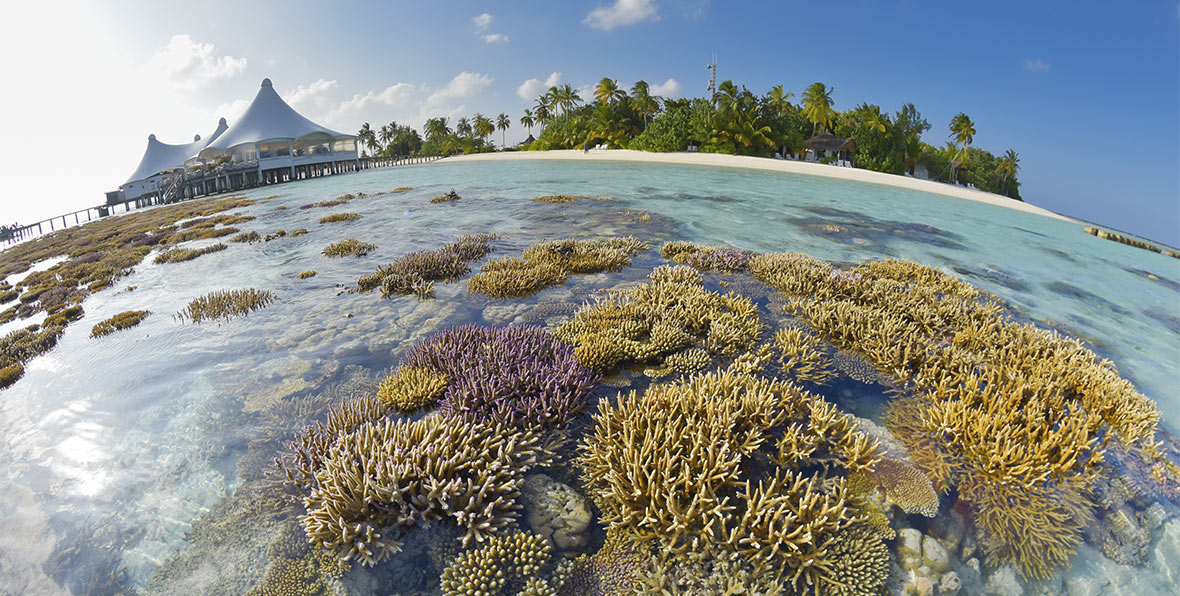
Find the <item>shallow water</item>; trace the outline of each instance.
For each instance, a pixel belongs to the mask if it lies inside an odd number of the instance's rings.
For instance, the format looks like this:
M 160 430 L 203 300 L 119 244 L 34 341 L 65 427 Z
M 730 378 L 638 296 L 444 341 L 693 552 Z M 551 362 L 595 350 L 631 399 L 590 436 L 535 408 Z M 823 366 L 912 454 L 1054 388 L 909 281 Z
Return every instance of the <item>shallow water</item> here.
M 915 260 L 953 274 L 1004 299 L 1021 317 L 1080 338 L 1159 404 L 1167 427 L 1180 426 L 1180 260 L 1089 236 L 1078 224 L 983 204 L 903 189 L 790 174 L 680 165 L 519 161 L 434 164 L 368 171 L 255 190 L 249 196 L 281 195 L 241 211 L 259 218 L 236 227 L 261 234 L 306 227 L 308 235 L 240 245 L 184 263 L 156 265 L 148 258 L 113 288 L 86 299 L 84 319 L 70 325 L 55 350 L 30 362 L 24 379 L 0 394 L 0 487 L 0 581 L 10 593 L 114 593 L 108 586 L 147 588 L 158 567 L 188 547 L 184 539 L 195 519 L 260 471 L 282 442 L 276 440 L 307 421 L 278 415 L 284 405 L 362 374 L 375 376 L 392 367 L 414 342 L 442 328 L 468 322 L 499 325 L 544 320 L 528 314 L 529 305 L 558 301 L 579 303 L 595 290 L 642 278 L 661 261 L 656 249 L 639 256 L 632 267 L 618 274 L 579 276 L 526 300 L 495 301 L 469 294 L 462 283 L 436 285 L 436 299 L 418 303 L 412 296 L 383 301 L 377 294 L 343 293 L 361 276 L 409 251 L 437 248 L 464 233 L 494 232 L 505 236 L 492 256 L 512 254 L 539 240 L 578 236 L 636 235 L 654 246 L 672 238 L 766 252 L 794 251 L 833 261 L 861 261 L 887 256 Z M 184 324 L 172 317 L 191 300 L 210 291 L 245 287 L 272 289 L 279 301 L 246 317 L 223 323 Z M 830 397 L 841 407 L 861 416 L 877 417 L 884 398 L 839 385 Z M 146 308 L 154 312 L 138 327 L 90 340 L 89 327 L 117 313 Z M 351 236 L 379 247 L 364 258 L 327 259 L 319 252 L 329 243 Z M 302 209 L 298 206 L 358 191 L 367 195 L 337 207 Z M 585 195 L 579 202 L 553 206 L 528 200 L 548 193 Z M 358 221 L 318 224 L 320 216 L 342 211 L 361 213 Z M 455 203 L 431 204 L 428 199 L 454 188 L 463 198 Z M 1138 585 L 1143 594 L 1166 584 L 1166 579 Z M 401 195 L 387 192 L 401 185 L 415 188 Z M 295 277 L 308 269 L 319 273 L 309 280 Z

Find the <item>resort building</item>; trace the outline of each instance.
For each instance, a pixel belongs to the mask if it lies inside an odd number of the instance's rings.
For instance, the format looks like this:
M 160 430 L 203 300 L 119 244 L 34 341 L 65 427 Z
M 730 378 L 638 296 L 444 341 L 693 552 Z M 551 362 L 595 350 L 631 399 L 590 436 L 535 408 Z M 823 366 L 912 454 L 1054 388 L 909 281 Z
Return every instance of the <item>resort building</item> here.
M 107 193 L 107 205 L 134 201 L 138 204 L 163 203 L 203 195 L 356 170 L 359 166 L 356 136 L 334 131 L 313 122 L 292 109 L 274 90 L 268 77 L 263 80 L 256 96 L 237 122 L 227 128 L 224 118 L 214 135 L 204 142 L 198 140 L 186 145 L 167 145 L 149 136 L 149 145 L 138 168 L 119 190 Z

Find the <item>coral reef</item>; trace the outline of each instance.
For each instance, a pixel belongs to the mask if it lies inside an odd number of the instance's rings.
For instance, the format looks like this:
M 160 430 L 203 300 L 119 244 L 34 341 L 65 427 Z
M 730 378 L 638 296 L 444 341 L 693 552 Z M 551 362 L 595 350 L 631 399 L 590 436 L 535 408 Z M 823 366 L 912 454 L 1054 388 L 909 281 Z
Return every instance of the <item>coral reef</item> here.
M 287 232 L 281 228 L 272 234 L 267 234 L 264 239 L 266 243 L 276 239 L 287 236 Z
M 534 430 L 512 430 L 502 425 L 468 421 L 453 417 L 436 415 L 414 421 L 384 419 L 374 423 L 366 422 L 347 434 L 338 435 L 324 453 L 309 494 L 304 500 L 306 512 L 300 519 L 313 548 L 328 548 L 344 560 L 355 560 L 367 565 L 375 564 L 401 548 L 400 538 L 420 524 L 438 520 L 462 529 L 462 544 L 484 541 L 515 522 L 520 506 L 516 499 L 525 474 L 534 467 L 548 465 L 553 457 L 549 447 Z
M 444 596 L 487 596 L 510 595 L 555 596 L 555 588 L 539 577 L 550 556 L 550 548 L 543 537 L 515 530 L 510 530 L 504 533 L 493 536 L 478 548 L 461 553 L 442 573 L 440 579 L 441 588 Z
M 247 315 L 255 310 L 265 307 L 275 300 L 278 296 L 272 291 L 249 288 L 217 291 L 197 298 L 190 302 L 186 308 L 175 315 L 181 321 L 188 320 L 196 324 L 206 320 L 228 321 L 234 317 Z
M 437 249 L 412 252 L 381 268 L 375 273 L 365 275 L 358 279 L 357 288 L 364 293 L 381 287 L 383 297 L 388 298 L 395 296 L 417 294 L 420 300 L 433 294 L 433 281 L 453 281 L 470 271 L 468 263 L 481 259 L 493 250 L 490 242 L 499 238 L 496 234 L 474 234 L 462 236 L 454 242 Z
M 319 223 L 323 224 L 328 223 L 357 220 L 362 216 L 356 213 L 345 212 L 343 213 L 338 213 L 326 216 L 319 219 Z
M 392 375 L 385 377 L 380 384 L 377 396 L 381 401 L 404 412 L 411 412 L 424 408 L 434 406 L 448 386 L 447 376 L 424 367 L 402 366 Z
M 413 187 L 406 186 L 402 186 L 396 188 L 390 192 L 394 194 L 398 194 L 413 190 Z
M 820 349 L 814 338 L 795 328 L 784 328 L 777 331 L 773 337 L 772 343 L 775 354 L 772 358 L 777 365 L 779 374 L 784 378 L 822 386 L 836 376 L 830 365 L 830 361 Z
M 691 266 L 703 272 L 711 272 L 730 273 L 744 271 L 750 259 L 754 254 L 750 251 L 728 247 L 699 245 L 684 241 L 672 241 L 664 244 L 660 250 L 661 256 L 677 264 Z
M 919 514 L 929 518 L 937 515 L 939 504 L 938 494 L 934 490 L 930 479 L 923 473 L 906 462 L 886 457 L 877 463 L 871 475 L 885 492 L 888 502 L 899 507 L 907 514 Z
M 521 257 L 506 257 L 485 263 L 479 272 L 468 280 L 469 291 L 500 299 L 527 296 L 550 286 L 564 283 L 568 274 L 617 271 L 629 265 L 633 256 L 647 249 L 647 244 L 632 237 L 618 237 L 608 239 L 548 241 L 538 243 L 525 249 Z
M 567 195 L 557 194 L 559 195 L 548 195 L 535 197 L 531 200 L 535 202 L 558 204 L 573 202 L 579 199 L 578 197 Z
M 0 388 L 6 387 L 20 379 L 24 372 L 23 365 L 33 358 L 47 352 L 56 346 L 57 342 L 64 330 L 64 326 L 54 325 L 39 328 L 35 325 L 25 328 L 16 330 L 11 332 L 0 339 L 0 367 L 4 372 L 3 377 L 6 383 L 0 384 Z
M 572 348 L 549 336 L 542 328 L 531 326 L 501 328 L 462 326 L 437 333 L 416 344 L 402 359 L 401 367 L 429 370 L 447 379 L 449 383 L 441 401 L 441 411 L 470 420 L 501 422 L 510 426 L 549 429 L 564 429 L 581 414 L 599 376 L 575 360 Z
M 200 249 L 178 248 L 168 250 L 161 253 L 155 257 L 154 262 L 158 264 L 182 262 L 191 260 L 203 255 L 224 250 L 229 247 L 223 243 L 218 243 Z
M 558 592 L 558 596 L 621 596 L 633 594 L 641 588 L 648 565 L 646 560 L 649 555 L 615 533 L 609 533 L 602 547 L 592 555 L 581 555 L 574 560 L 568 577 Z
M 660 361 L 668 354 L 680 350 L 694 341 L 699 342 L 712 354 L 731 357 L 754 345 L 763 331 L 754 303 L 733 293 L 724 295 L 705 290 L 699 272 L 689 267 L 660 266 L 651 271 L 648 282 L 632 289 L 613 292 L 579 309 L 572 320 L 558 326 L 553 332 L 554 336 L 575 346 L 575 355 L 585 364 L 599 370 L 606 370 L 620 363 Z M 682 362 L 690 356 L 673 359 Z
M 296 275 L 300 279 L 306 279 L 317 276 L 317 272 L 314 270 L 307 270 L 309 271 L 304 271 Z
M 263 239 L 256 230 L 251 232 L 245 232 L 237 234 L 230 239 L 231 242 L 240 243 L 252 243 L 259 242 Z
M 616 402 L 601 401 L 592 432 L 582 441 L 575 464 L 590 495 L 612 529 L 625 531 L 640 540 L 654 541 L 677 555 L 700 550 L 708 545 L 731 550 L 769 567 L 796 589 L 815 589 L 827 594 L 879 589 L 886 575 L 866 579 L 860 573 L 880 566 L 850 562 L 855 557 L 875 558 L 884 550 L 848 544 L 847 530 L 864 525 L 846 486 L 848 473 L 872 471 L 880 450 L 857 430 L 852 419 L 817 397 L 788 382 L 758 378 L 727 370 L 649 388 L 644 394 L 620 394 Z M 749 462 L 764 461 L 762 466 L 745 465 Z
M 376 245 L 362 242 L 354 238 L 346 238 L 348 239 L 333 243 L 324 248 L 322 252 L 325 256 L 336 258 L 348 256 L 354 256 L 361 257 L 376 249 Z
M 17 382 L 23 375 L 25 371 L 23 365 L 19 363 L 16 363 L 0 369 L 0 389 L 6 388 Z
M 1109 443 L 1150 446 L 1159 416 L 1156 406 L 1119 375 L 1112 363 L 1100 359 L 1075 340 L 1005 319 L 1003 309 L 969 284 L 931 268 L 907 261 L 884 260 L 839 270 L 807 256 L 791 254 L 756 255 L 748 268 L 759 279 L 791 297 L 790 309 L 835 346 L 861 357 L 906 385 L 887 412 L 886 423 L 908 450 L 915 466 L 939 488 L 956 487 L 960 499 L 970 503 L 981 544 L 989 564 L 1015 563 L 1026 577 L 1047 577 L 1067 563 L 1094 511 L 1087 495 Z
M 290 232 L 290 237 L 298 237 L 307 234 L 309 230 L 302 228 L 298 228 Z
M 441 203 L 457 201 L 461 198 L 459 194 L 452 189 L 452 190 L 447 193 L 446 194 L 434 197 L 429 200 L 430 203 Z
M 95 338 L 101 337 L 117 331 L 138 325 L 144 319 L 151 314 L 149 310 L 140 310 L 138 311 L 126 311 L 115 315 L 94 325 L 91 330 L 90 337 Z

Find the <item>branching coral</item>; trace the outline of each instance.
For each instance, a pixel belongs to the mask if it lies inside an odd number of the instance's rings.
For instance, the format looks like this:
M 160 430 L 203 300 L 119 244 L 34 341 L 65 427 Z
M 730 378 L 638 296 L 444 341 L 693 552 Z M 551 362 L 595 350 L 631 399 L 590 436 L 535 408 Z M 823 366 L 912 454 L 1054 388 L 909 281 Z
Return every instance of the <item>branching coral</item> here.
M 521 257 L 508 257 L 491 261 L 483 266 L 480 272 L 468 279 L 468 287 L 470 291 L 496 298 L 523 297 L 550 286 L 564 283 L 567 275 L 573 273 L 593 273 L 605 271 L 617 271 L 629 265 L 633 256 L 647 249 L 647 244 L 630 236 L 596 240 L 566 240 L 542 242 L 526 248 Z
M 222 243 L 218 243 L 199 249 L 179 248 L 168 250 L 159 254 L 155 257 L 154 262 L 158 264 L 182 262 L 191 260 L 203 255 L 221 251 L 226 249 L 228 246 Z
M 616 404 L 601 401 L 593 432 L 585 438 L 575 462 L 590 494 L 602 512 L 602 520 L 641 539 L 654 540 L 673 552 L 683 553 L 713 544 L 765 562 L 797 588 L 820 589 L 855 581 L 845 575 L 839 560 L 847 554 L 838 547 L 842 531 L 862 523 L 846 489 L 846 474 L 870 469 L 879 457 L 877 446 L 856 430 L 854 422 L 827 403 L 789 383 L 726 371 L 701 375 L 672 384 L 651 386 L 644 394 L 620 394 Z M 774 436 L 793 431 L 795 449 L 775 447 Z M 772 466 L 747 464 L 758 461 L 771 462 Z M 803 470 L 826 470 L 813 476 Z
M 661 359 L 665 354 L 679 350 L 695 339 L 702 341 L 710 353 L 726 356 L 734 356 L 756 343 L 762 330 L 756 307 L 749 300 L 733 294 L 721 295 L 704 289 L 699 272 L 687 267 L 660 266 L 652 271 L 648 282 L 633 289 L 615 292 L 579 309 L 572 320 L 557 327 L 553 332 L 556 337 L 575 345 L 576 353 L 583 363 L 603 371 L 620 362 L 644 362 Z
M 449 382 L 441 403 L 442 412 L 472 420 L 497 421 L 513 426 L 565 429 L 582 412 L 598 378 L 596 374 L 575 359 L 571 348 L 546 334 L 542 328 L 531 326 L 504 328 L 463 326 L 438 333 L 416 344 L 402 359 L 401 367 L 427 370 L 446 378 Z
M 365 275 L 358 279 L 357 288 L 364 293 L 380 287 L 385 298 L 402 295 L 417 294 L 420 300 L 433 294 L 433 281 L 453 281 L 470 271 L 468 263 L 481 259 L 493 250 L 490 242 L 498 238 L 496 234 L 475 234 L 463 236 L 454 242 L 438 249 L 412 252 L 381 268 L 375 273 Z
M 543 537 L 515 530 L 510 530 L 502 534 L 493 536 L 480 547 L 460 554 L 441 574 L 440 580 L 443 596 L 497 596 L 503 594 L 520 594 L 531 580 L 540 580 L 537 576 L 550 557 L 550 547 Z M 533 586 L 534 592 L 542 586 Z M 544 587 L 549 588 L 547 582 Z
M 314 270 L 307 270 L 309 271 L 304 271 L 296 275 L 300 279 L 306 279 L 317 276 L 317 272 Z
M 323 224 L 328 223 L 357 220 L 361 217 L 359 214 L 346 212 L 344 213 L 338 213 L 326 216 L 319 219 L 319 223 Z
M 354 238 L 346 238 L 348 239 L 333 243 L 324 248 L 322 252 L 325 256 L 336 258 L 348 256 L 363 256 L 376 249 L 376 245 L 362 242 Z
M 394 374 L 383 379 L 379 387 L 378 398 L 385 403 L 402 411 L 409 412 L 434 405 L 446 389 L 448 384 L 447 376 L 427 368 L 411 366 L 403 366 Z
M 145 309 L 138 311 L 126 311 L 115 315 L 93 326 L 90 336 L 96 338 L 104 336 L 119 330 L 125 329 L 137 325 L 151 313 Z
M 754 254 L 750 251 L 728 247 L 699 245 L 683 241 L 666 242 L 660 249 L 661 256 L 678 264 L 690 266 L 702 272 L 714 272 L 729 273 L 743 271 Z
M 312 546 L 328 548 L 344 559 L 373 565 L 401 548 L 400 537 L 422 523 L 440 519 L 462 530 L 464 546 L 487 539 L 515 521 L 520 506 L 516 500 L 524 476 L 532 467 L 550 464 L 552 453 L 536 432 L 529 430 L 516 431 L 498 424 L 465 421 L 458 418 L 437 415 L 414 421 L 384 419 L 375 423 L 365 423 L 349 433 L 339 436 L 327 449 L 309 496 L 304 499 L 306 514 L 300 518 Z
M 794 328 L 782 328 L 773 336 L 773 345 L 776 352 L 775 361 L 778 365 L 779 373 L 785 378 L 820 385 L 824 384 L 833 378 L 835 374 L 829 365 L 829 359 L 820 350 L 813 338 Z
M 259 242 L 263 239 L 256 230 L 251 232 L 244 232 L 236 235 L 230 239 L 231 242 L 240 243 L 252 243 Z
M 759 279 L 792 297 L 791 309 L 836 346 L 871 362 L 877 369 L 907 383 L 907 391 L 891 405 L 885 421 L 909 451 L 914 464 L 940 488 L 956 487 L 960 499 L 970 502 L 985 554 L 992 564 L 1015 563 L 1027 577 L 1048 577 L 1067 562 L 1082 538 L 1082 529 L 1093 512 L 1087 497 L 1108 444 L 1145 445 L 1152 442 L 1160 411 L 1119 374 L 1111 362 L 1099 359 L 1078 341 L 1006 319 L 1001 308 L 965 282 L 928 267 L 906 261 L 884 260 L 841 270 L 801 255 L 761 255 L 750 260 L 749 270 Z
M 185 309 L 177 313 L 176 317 L 182 321 L 186 319 L 194 323 L 199 323 L 205 320 L 218 320 L 227 321 L 237 316 L 245 316 L 255 310 L 265 307 L 275 300 L 277 296 L 272 290 L 247 289 L 224 290 L 211 293 L 193 300 Z
M 534 197 L 532 200 L 535 202 L 550 203 L 556 203 L 556 204 L 573 202 L 579 199 L 578 197 L 560 194 L 558 195 L 550 195 Z

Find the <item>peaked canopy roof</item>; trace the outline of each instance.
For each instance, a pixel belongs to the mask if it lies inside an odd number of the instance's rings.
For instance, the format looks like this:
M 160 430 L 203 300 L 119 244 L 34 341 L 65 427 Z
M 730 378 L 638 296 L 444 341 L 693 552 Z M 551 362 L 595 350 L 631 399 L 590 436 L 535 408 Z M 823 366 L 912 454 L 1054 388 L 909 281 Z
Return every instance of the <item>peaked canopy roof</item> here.
M 226 120 L 221 118 L 214 133 L 206 139 L 202 140 L 199 135 L 194 137 L 194 141 L 186 144 L 169 144 L 158 141 L 154 134 L 149 135 L 147 147 L 139 164 L 133 173 L 124 184 L 138 180 L 145 179 L 158 173 L 183 166 L 185 160 L 195 156 L 202 149 L 220 137 L 228 128 Z
M 200 152 L 204 155 L 226 151 L 237 146 L 271 140 L 296 140 L 315 134 L 327 135 L 334 139 L 355 138 L 355 135 L 347 135 L 328 129 L 313 122 L 301 115 L 288 105 L 274 90 L 270 78 L 262 80 L 261 86 L 255 98 L 237 122 L 215 141 L 211 143 Z

